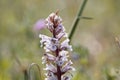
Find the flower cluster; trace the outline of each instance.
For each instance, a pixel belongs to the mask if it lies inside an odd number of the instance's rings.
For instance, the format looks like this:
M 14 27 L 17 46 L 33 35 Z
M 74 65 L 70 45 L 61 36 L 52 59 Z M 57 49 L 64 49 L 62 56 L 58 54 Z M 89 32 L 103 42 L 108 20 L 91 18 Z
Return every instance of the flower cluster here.
M 45 22 L 46 25 L 49 30 L 52 34 L 52 37 L 49 37 L 45 35 L 40 34 L 39 36 L 41 39 L 40 44 L 41 42 L 41 47 L 44 47 L 45 51 L 45 53 L 43 57 L 42 58 L 42 63 L 46 65 L 46 68 L 43 70 L 46 70 L 47 73 L 46 74 L 47 78 L 44 80 L 71 80 L 71 76 L 67 74 L 68 71 L 73 70 L 73 71 L 76 70 L 72 67 L 72 63 L 73 64 L 71 60 L 68 59 L 69 55 L 68 56 L 69 51 L 72 51 L 72 47 L 73 46 L 69 45 L 69 40 L 67 34 L 66 34 L 64 26 L 62 24 L 62 19 L 60 18 L 61 17 L 56 14 L 58 13 L 51 13 L 47 18 Z

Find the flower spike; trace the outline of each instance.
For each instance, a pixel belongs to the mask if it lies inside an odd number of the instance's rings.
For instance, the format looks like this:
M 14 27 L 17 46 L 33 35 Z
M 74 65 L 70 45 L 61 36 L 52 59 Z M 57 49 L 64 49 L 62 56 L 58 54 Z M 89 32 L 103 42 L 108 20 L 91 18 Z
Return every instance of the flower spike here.
M 69 69 L 70 70 L 74 71 L 76 69 L 72 67 L 72 63 L 73 64 L 71 60 L 68 59 L 69 55 L 68 55 L 70 50 L 71 51 L 72 51 L 72 47 L 73 46 L 69 45 L 69 41 L 71 40 L 68 39 L 67 32 L 66 34 L 65 29 L 63 25 L 62 24 L 62 20 L 60 16 L 58 16 L 58 11 L 55 13 L 51 13 L 46 19 L 45 23 L 47 27 L 47 29 L 51 32 L 53 37 L 49 37 L 45 35 L 40 34 L 39 37 L 41 38 L 40 43 L 41 43 L 41 47 L 44 47 L 45 51 L 46 52 L 42 58 L 42 63 L 45 64 L 46 64 L 46 68 L 43 70 L 46 70 L 47 74 L 45 75 L 48 77 L 44 79 L 47 80 L 71 80 L 71 76 L 70 78 L 67 74 L 65 75 L 62 74 L 68 73 Z M 59 41 L 64 37 L 64 41 L 63 42 Z

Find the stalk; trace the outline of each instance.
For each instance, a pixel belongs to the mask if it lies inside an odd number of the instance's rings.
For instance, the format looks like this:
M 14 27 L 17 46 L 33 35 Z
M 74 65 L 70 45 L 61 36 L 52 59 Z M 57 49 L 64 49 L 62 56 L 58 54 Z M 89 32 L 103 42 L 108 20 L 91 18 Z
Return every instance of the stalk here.
M 72 38 L 74 34 L 78 24 L 81 18 L 78 17 L 81 17 L 82 14 L 84 9 L 87 2 L 87 0 L 84 0 L 82 5 L 80 9 L 79 10 L 77 17 L 75 19 L 74 23 L 73 23 L 71 31 L 69 37 L 70 41 L 72 41 Z

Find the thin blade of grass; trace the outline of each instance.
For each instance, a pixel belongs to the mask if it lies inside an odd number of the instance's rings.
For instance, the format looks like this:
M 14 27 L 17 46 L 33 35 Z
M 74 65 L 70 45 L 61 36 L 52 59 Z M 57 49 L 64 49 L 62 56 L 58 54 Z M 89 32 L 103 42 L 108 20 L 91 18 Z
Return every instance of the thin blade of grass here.
M 78 18 L 78 17 L 82 15 L 84 8 L 87 2 L 87 0 L 84 0 L 82 5 L 78 13 L 77 18 L 76 17 L 75 20 L 72 26 L 72 29 L 69 36 L 70 41 L 72 41 L 72 38 L 77 27 L 78 23 L 79 22 L 81 18 Z

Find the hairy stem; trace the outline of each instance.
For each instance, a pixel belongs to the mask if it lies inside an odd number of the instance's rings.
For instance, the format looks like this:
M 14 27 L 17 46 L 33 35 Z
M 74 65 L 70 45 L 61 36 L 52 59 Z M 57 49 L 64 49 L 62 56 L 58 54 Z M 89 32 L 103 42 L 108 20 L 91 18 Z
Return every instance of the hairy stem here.
M 77 18 L 76 18 L 74 23 L 73 24 L 72 29 L 69 36 L 70 41 L 71 41 L 74 33 L 77 27 L 78 23 L 80 20 L 80 18 L 79 18 L 82 14 L 85 6 L 87 2 L 87 0 L 84 0 L 84 1 L 78 13 Z
M 57 65 L 57 76 L 58 80 L 61 80 L 61 70 L 59 65 L 57 63 L 56 67 Z M 57 48 L 55 52 L 57 58 L 59 55 L 59 49 Z M 53 37 L 56 38 L 55 29 L 53 31 Z
M 61 70 L 59 65 L 57 65 L 57 74 L 58 80 L 61 80 Z M 56 53 L 56 57 L 59 56 L 59 50 L 57 48 Z
M 60 66 L 57 65 L 57 74 L 58 80 L 61 80 L 61 73 Z

